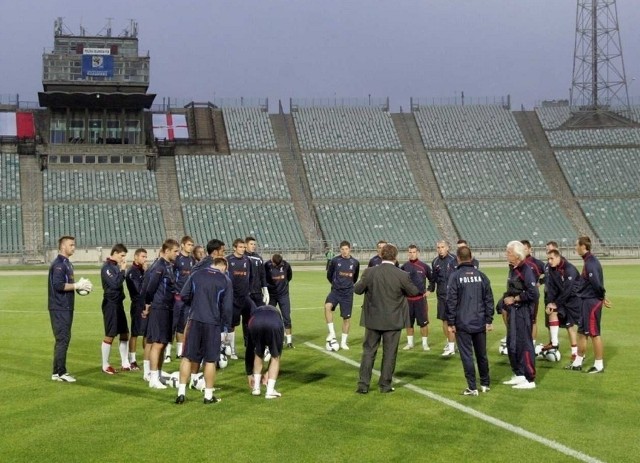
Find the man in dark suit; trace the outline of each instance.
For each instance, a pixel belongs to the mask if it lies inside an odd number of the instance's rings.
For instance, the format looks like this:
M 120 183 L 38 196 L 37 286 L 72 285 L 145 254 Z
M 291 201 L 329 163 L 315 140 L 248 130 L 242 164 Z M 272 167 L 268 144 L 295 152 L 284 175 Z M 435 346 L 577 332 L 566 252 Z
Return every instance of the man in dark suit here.
M 379 345 L 382 340 L 383 348 L 381 374 L 379 381 L 380 393 L 393 392 L 392 379 L 395 368 L 398 347 L 401 334 L 401 330 L 409 326 L 409 312 L 406 296 L 415 296 L 419 294 L 419 290 L 411 281 L 408 273 L 395 267 L 397 255 L 397 247 L 387 243 L 382 249 L 381 254 L 382 262 L 379 266 L 367 268 L 364 272 L 361 279 L 355 284 L 354 290 L 355 294 L 364 294 L 364 302 L 361 316 L 360 325 L 365 327 L 365 332 L 357 393 L 364 394 L 368 392 L 374 363 Z

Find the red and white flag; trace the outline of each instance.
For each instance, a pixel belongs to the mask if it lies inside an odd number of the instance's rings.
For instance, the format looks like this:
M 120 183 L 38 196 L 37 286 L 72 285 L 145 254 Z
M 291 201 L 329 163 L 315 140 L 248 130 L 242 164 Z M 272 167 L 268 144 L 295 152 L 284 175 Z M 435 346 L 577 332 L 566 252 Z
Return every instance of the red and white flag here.
M 0 136 L 5 136 L 23 138 L 35 138 L 35 129 L 33 113 L 27 112 L 0 112 Z

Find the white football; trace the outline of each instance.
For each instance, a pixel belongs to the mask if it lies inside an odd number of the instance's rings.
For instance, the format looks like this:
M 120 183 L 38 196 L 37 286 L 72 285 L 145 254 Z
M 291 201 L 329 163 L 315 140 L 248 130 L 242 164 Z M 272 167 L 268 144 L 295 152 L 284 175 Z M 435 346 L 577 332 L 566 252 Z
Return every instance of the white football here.
M 76 292 L 79 296 L 86 296 L 91 293 L 90 292 L 85 289 L 77 289 Z
M 179 383 L 179 378 L 174 376 L 173 375 L 161 377 L 159 378 L 160 382 L 168 387 L 175 388 L 177 388 Z
M 226 368 L 228 364 L 228 360 L 226 355 L 222 353 L 221 352 L 220 357 L 217 363 L 217 368 L 222 369 Z
M 536 345 L 534 349 L 535 355 L 540 358 L 544 357 L 543 356 L 543 352 L 544 344 L 540 343 Z
M 508 355 L 508 348 L 506 343 L 501 343 L 498 351 L 500 355 Z
M 231 355 L 232 351 L 231 346 L 228 344 L 224 344 L 223 347 L 223 351 L 224 355 L 229 356 Z
M 271 356 L 270 351 L 268 347 L 266 347 L 263 356 L 263 360 L 264 362 L 268 362 L 271 360 Z
M 204 375 L 203 373 L 199 373 L 192 382 L 191 387 L 192 388 L 197 390 L 202 391 L 205 389 L 205 384 Z
M 340 346 L 336 339 L 331 339 L 327 341 L 325 347 L 327 351 L 337 352 L 340 348 Z
M 547 360 L 551 362 L 559 362 L 561 359 L 561 355 L 559 350 L 555 349 L 550 349 L 545 352 L 544 357 Z

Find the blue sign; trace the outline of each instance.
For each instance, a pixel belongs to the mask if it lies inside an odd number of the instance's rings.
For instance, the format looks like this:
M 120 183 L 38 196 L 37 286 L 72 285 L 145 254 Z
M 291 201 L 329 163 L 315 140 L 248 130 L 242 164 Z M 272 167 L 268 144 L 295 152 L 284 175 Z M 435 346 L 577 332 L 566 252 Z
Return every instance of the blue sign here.
M 109 55 L 82 55 L 82 76 L 85 77 L 89 76 L 96 77 L 94 76 L 105 77 L 113 77 L 113 56 Z

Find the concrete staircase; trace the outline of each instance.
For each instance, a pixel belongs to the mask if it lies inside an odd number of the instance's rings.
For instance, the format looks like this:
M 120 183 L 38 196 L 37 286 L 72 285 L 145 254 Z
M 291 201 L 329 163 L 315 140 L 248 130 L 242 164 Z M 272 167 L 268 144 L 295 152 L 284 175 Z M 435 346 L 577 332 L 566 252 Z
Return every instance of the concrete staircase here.
M 222 110 L 216 109 L 211 110 L 211 114 L 213 122 L 213 127 L 215 135 L 216 146 L 215 147 L 216 151 L 223 154 L 230 154 L 230 148 L 228 138 L 226 132 L 226 127 L 223 115 Z
M 23 232 L 23 240 L 25 248 L 24 262 L 28 263 L 41 263 L 45 261 L 44 238 L 43 176 L 40 171 L 38 158 L 35 156 L 20 156 L 19 164 L 20 166 L 20 193 L 22 214 Z
M 586 219 L 559 165 L 535 111 L 517 111 L 513 113 L 528 146 L 531 151 L 538 168 L 542 173 L 551 191 L 552 197 L 557 200 L 561 208 L 572 225 L 579 235 L 587 235 L 593 238 L 598 237 Z
M 288 187 L 291 194 L 296 216 L 302 227 L 304 235 L 312 248 L 318 247 L 320 249 L 312 249 L 312 253 L 321 251 L 322 236 L 315 212 L 312 206 L 312 198 L 304 168 L 301 154 L 291 114 L 270 114 L 271 124 L 274 132 Z
M 421 198 L 427 206 L 430 212 L 441 237 L 452 242 L 457 240 L 458 234 L 449 215 L 445 202 L 440 192 L 421 137 L 415 118 L 412 113 L 397 113 L 391 115 L 397 133 L 404 151 L 409 167 L 412 172 Z
M 173 238 L 179 241 L 185 233 L 185 228 L 181 209 L 176 168 L 175 159 L 172 155 L 171 157 L 159 157 L 157 167 L 155 174 L 159 200 L 159 204 L 161 208 L 163 221 L 167 238 Z

